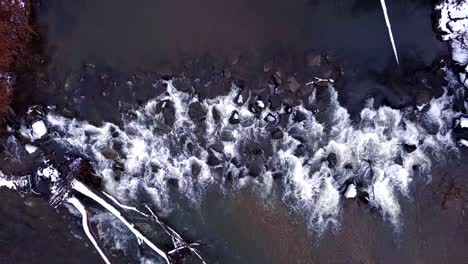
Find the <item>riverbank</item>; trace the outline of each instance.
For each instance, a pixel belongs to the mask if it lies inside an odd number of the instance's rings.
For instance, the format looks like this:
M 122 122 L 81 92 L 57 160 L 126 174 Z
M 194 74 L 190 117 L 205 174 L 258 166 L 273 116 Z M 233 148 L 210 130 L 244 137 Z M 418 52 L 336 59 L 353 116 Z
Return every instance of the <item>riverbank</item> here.
M 1 0 L 0 3 L 0 122 L 4 122 L 9 110 L 16 78 L 15 69 L 18 63 L 24 63 L 25 61 L 26 50 L 30 40 L 31 40 L 32 30 L 30 24 L 30 11 L 31 5 L 29 0 L 12 0 L 14 1 Z

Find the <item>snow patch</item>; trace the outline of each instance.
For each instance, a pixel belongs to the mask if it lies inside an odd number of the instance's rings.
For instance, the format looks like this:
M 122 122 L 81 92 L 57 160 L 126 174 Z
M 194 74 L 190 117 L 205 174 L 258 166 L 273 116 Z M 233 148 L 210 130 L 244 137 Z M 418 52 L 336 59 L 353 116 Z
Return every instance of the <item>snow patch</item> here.
M 347 187 L 347 188 L 344 194 L 344 197 L 348 199 L 355 198 L 357 195 L 357 190 L 355 185 L 353 184 L 349 184 Z

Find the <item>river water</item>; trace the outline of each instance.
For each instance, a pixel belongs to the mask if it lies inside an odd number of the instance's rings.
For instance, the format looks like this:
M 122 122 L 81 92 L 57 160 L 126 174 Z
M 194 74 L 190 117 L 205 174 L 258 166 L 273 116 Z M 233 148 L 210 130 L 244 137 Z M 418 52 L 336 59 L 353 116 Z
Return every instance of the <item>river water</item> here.
M 90 157 L 98 173 L 104 175 L 105 189 L 131 205 L 150 204 L 187 240 L 202 242 L 201 253 L 209 263 L 462 263 L 466 258 L 466 220 L 464 199 L 448 199 L 450 190 L 466 187 L 466 150 L 458 149 L 443 131 L 445 119 L 452 116 L 450 98 L 430 101 L 431 96 L 441 97 L 444 81 L 436 65 L 449 53 L 446 44 L 437 40 L 432 28 L 432 1 L 388 1 L 387 5 L 401 64 L 396 65 L 379 1 L 304 0 L 284 1 L 211 0 L 167 1 L 80 1 L 39 1 L 35 9 L 47 63 L 38 68 L 33 82 L 30 76 L 20 76 L 14 107 L 20 119 L 31 105 L 57 106 L 44 112 L 49 130 L 57 132 L 37 145 L 59 149 L 58 134 L 72 153 L 83 153 Z M 100 258 L 81 230 L 79 219 L 65 208 L 52 209 L 43 198 L 27 195 L 25 199 L 12 192 L 1 192 L 3 217 L 1 221 L 2 260 L 18 263 L 102 263 Z M 330 65 L 295 77 L 301 82 L 314 74 L 339 73 L 335 84 L 309 105 L 298 106 L 307 119 L 299 125 L 289 119 L 281 127 L 288 136 L 280 143 L 264 136 L 264 130 L 270 132 L 266 112 L 255 116 L 233 102 L 239 97 L 219 75 L 226 76 L 226 68 L 233 76 L 246 79 L 250 90 L 255 90 L 258 80 L 266 82 L 270 67 L 278 67 L 285 76 L 303 68 L 309 54 L 318 55 Z M 116 263 L 149 263 L 157 259 L 111 217 L 91 206 L 97 231 Z M 358 199 L 344 199 L 336 189 L 350 176 L 344 166 L 352 162 L 353 171 L 375 190 L 370 205 Z M 173 75 L 196 79 L 203 84 L 195 94 L 182 92 L 180 87 L 158 81 L 161 75 Z M 207 117 L 207 125 L 195 122 L 189 112 L 190 105 L 197 102 L 210 113 L 217 109 L 225 120 L 218 124 Z M 375 171 L 396 171 L 390 182 L 366 179 L 369 169 L 362 159 L 374 160 Z M 20 175 L 31 173 L 36 164 L 29 157 L 18 166 L 2 163 L 2 171 Z M 171 101 L 174 109 L 173 133 L 163 132 L 168 115 L 157 113 L 157 105 Z M 380 137 L 367 146 L 366 135 L 389 132 L 390 138 Z M 238 127 L 228 123 L 234 109 L 244 122 Z M 232 167 L 234 155 L 247 169 L 243 172 Z M 436 133 L 425 133 L 436 120 L 442 120 Z M 236 141 L 224 141 L 219 131 L 232 133 Z M 201 171 L 197 179 L 192 179 L 194 159 Z M 401 143 L 419 146 L 416 151 L 408 151 Z M 125 146 L 122 152 L 112 152 L 117 143 Z M 117 162 L 125 167 L 122 172 L 113 171 Z M 188 140 L 199 148 L 195 151 L 185 145 Z M 299 136 L 302 149 L 307 154 L 297 154 Z M 419 113 L 414 106 L 426 104 L 426 109 Z M 144 229 L 157 240 L 151 225 Z M 337 153 L 338 161 L 330 160 L 329 152 Z M 307 177 L 296 178 L 299 167 Z M 262 149 L 262 155 L 252 154 L 258 146 Z M 278 180 L 270 180 L 275 173 L 282 173 Z M 373 107 L 367 104 L 370 97 L 375 98 Z M 219 141 L 223 150 L 213 151 Z M 320 107 L 322 95 L 326 105 Z M 402 163 L 393 162 L 398 157 Z

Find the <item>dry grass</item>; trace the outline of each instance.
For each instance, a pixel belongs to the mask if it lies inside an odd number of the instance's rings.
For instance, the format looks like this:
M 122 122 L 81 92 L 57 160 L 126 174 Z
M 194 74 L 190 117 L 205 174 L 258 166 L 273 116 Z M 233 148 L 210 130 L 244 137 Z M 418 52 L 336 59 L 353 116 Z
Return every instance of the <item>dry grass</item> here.
M 8 80 L 2 75 L 10 72 L 16 60 L 22 56 L 31 37 L 31 30 L 29 24 L 30 3 L 29 0 L 0 0 L 0 122 L 4 121 L 6 114 L 8 113 L 9 105 L 11 101 L 12 87 L 14 83 L 14 79 Z

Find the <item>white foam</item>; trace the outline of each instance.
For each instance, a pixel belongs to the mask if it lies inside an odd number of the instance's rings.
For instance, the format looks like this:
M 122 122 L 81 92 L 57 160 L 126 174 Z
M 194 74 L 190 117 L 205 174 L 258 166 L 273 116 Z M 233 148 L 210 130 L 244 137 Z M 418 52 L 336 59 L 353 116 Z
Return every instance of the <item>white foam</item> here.
M 419 111 L 417 121 L 407 118 L 406 113 L 412 109 L 397 110 L 387 107 L 373 108 L 371 100 L 361 114 L 362 122 L 353 124 L 348 111 L 339 104 L 337 92 L 331 87 L 327 88 L 331 97 L 328 109 L 323 111 L 321 120 L 317 120 L 313 113 L 301 106 L 297 107 L 307 118 L 296 124 L 291 116 L 283 132 L 283 139 L 270 141 L 273 154 L 269 159 L 270 171 L 263 171 L 260 177 L 262 181 L 248 177 L 240 177 L 248 172 L 247 165 L 252 160 L 241 151 L 246 140 L 259 141 L 270 134 L 265 128 L 269 123 L 266 119 L 269 111 L 263 111 L 258 118 L 248 110 L 248 106 L 240 106 L 235 102 L 240 90 L 234 86 L 230 94 L 200 102 L 208 111 L 206 122 L 206 133 L 201 140 L 197 135 L 196 125 L 188 115 L 189 105 L 199 99 L 195 96 L 176 91 L 169 81 L 167 93 L 155 98 L 139 109 L 135 109 L 134 117 L 124 118 L 122 128 L 107 123 L 100 127 L 93 126 L 85 122 L 65 118 L 52 113 L 47 114 L 47 123 L 59 133 L 61 139 L 93 159 L 97 171 L 103 175 L 105 189 L 111 195 L 128 204 L 136 201 L 142 192 L 152 197 L 154 205 L 164 212 L 171 211 L 170 193 L 167 185 L 168 179 L 177 179 L 179 192 L 189 198 L 197 206 L 203 197 L 206 186 L 216 183 L 223 189 L 226 174 L 231 174 L 233 183 L 232 188 L 255 185 L 266 199 L 272 190 L 274 172 L 280 172 L 284 175 L 280 181 L 284 188 L 283 201 L 292 210 L 306 215 L 312 230 L 322 232 L 327 226 L 338 227 L 340 215 L 340 195 L 339 190 L 343 183 L 351 177 L 356 177 L 368 185 L 369 203 L 376 208 L 394 225 L 398 227 L 401 210 L 398 199 L 410 195 L 409 189 L 414 175 L 413 166 L 419 166 L 422 174 L 429 177 L 431 157 L 435 155 L 442 161 L 447 152 L 456 146 L 450 132 L 453 118 L 456 114 L 451 110 L 454 98 L 446 93 L 428 103 L 428 111 Z M 171 101 L 175 108 L 176 121 L 170 133 L 163 132 L 159 129 L 164 122 L 163 115 L 153 113 L 157 104 L 163 101 Z M 225 175 L 214 175 L 207 163 L 209 155 L 215 155 Z M 420 120 L 436 124 L 439 132 L 435 134 L 427 132 Z M 237 111 L 240 124 L 229 124 L 233 111 Z M 332 166 L 326 160 L 330 152 L 336 154 L 336 164 Z M 218 124 L 211 115 L 214 109 L 218 110 L 222 121 Z M 209 153 L 207 148 L 213 144 L 222 144 L 223 148 Z M 416 145 L 416 150 L 407 154 L 402 144 Z M 192 175 L 192 168 L 196 164 L 201 168 L 198 176 Z M 296 156 L 295 152 L 301 146 L 305 151 L 303 156 Z M 234 158 L 242 163 L 238 168 L 229 161 Z M 124 171 L 114 169 L 116 162 L 124 165 Z M 117 142 L 122 146 L 120 150 L 111 150 Z M 225 140 L 223 134 L 230 134 L 233 139 Z M 344 168 L 346 164 L 352 164 L 352 170 Z M 402 161 L 401 166 L 395 162 L 399 157 Z M 314 103 L 316 99 L 312 96 L 308 101 Z

